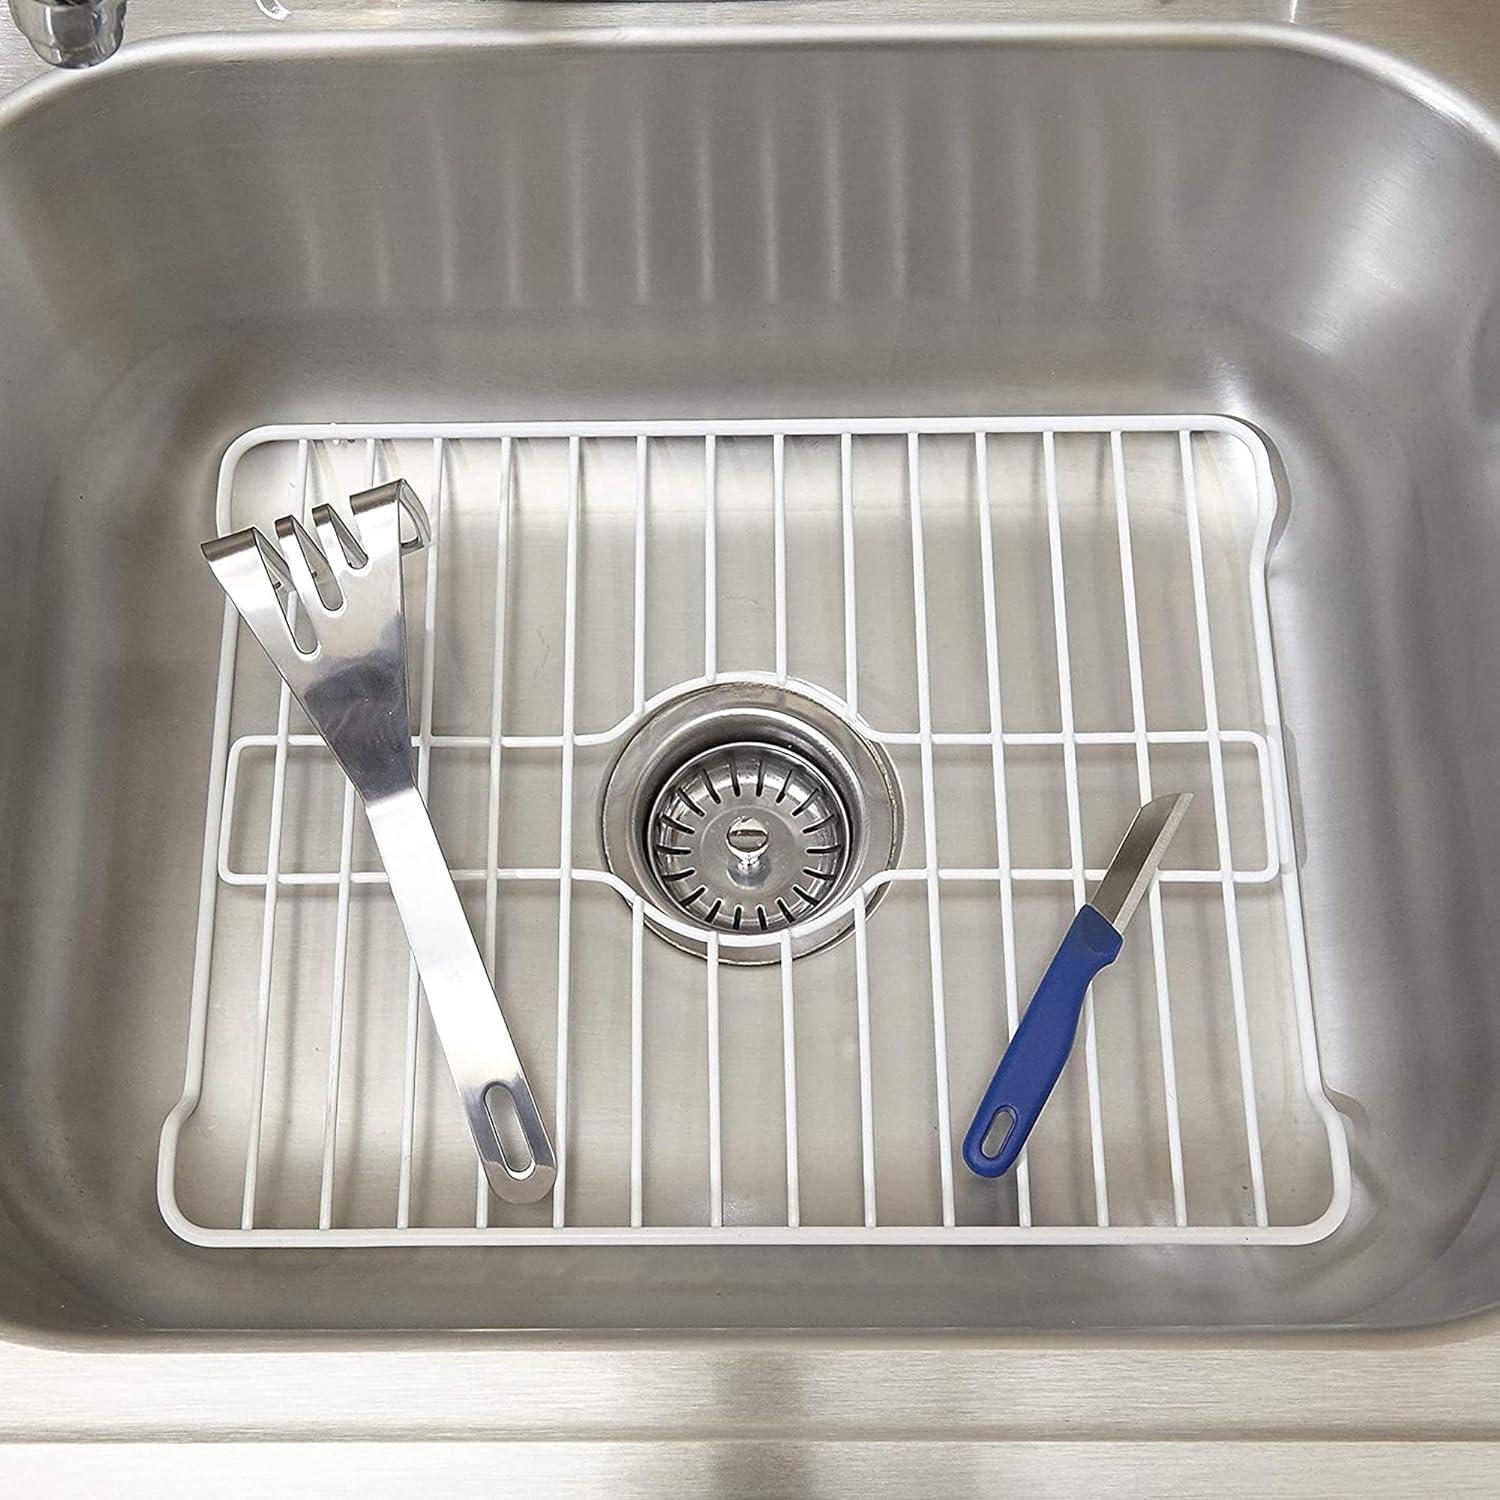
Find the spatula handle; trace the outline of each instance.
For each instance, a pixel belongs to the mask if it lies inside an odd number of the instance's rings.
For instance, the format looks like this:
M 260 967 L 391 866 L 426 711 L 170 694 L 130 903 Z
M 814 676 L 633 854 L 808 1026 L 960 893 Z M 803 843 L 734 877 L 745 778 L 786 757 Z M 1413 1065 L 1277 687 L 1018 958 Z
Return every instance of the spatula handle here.
M 1096 975 L 1119 955 L 1122 935 L 1093 907 L 1085 904 L 1078 912 L 1030 1002 L 988 1086 L 963 1142 L 963 1159 L 972 1172 L 986 1178 L 1000 1177 L 1015 1164 L 1071 1053 L 1088 987 Z M 986 1152 L 985 1145 L 992 1132 L 1002 1136 L 992 1155 Z M 1010 1119 L 1006 1132 L 1001 1115 Z
M 415 786 L 365 804 L 370 824 L 426 995 L 428 1007 L 490 1186 L 500 1198 L 513 1202 L 534 1202 L 550 1193 L 556 1177 L 556 1157 L 422 799 Z

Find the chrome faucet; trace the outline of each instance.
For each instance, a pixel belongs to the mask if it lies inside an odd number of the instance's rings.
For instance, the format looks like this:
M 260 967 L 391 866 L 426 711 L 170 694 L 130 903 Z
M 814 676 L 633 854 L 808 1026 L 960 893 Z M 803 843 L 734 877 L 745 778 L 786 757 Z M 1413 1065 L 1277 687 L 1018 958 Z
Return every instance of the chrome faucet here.
M 66 68 L 82 68 L 102 61 L 114 53 L 122 39 L 127 0 L 8 0 L 14 22 L 37 54 L 51 65 Z

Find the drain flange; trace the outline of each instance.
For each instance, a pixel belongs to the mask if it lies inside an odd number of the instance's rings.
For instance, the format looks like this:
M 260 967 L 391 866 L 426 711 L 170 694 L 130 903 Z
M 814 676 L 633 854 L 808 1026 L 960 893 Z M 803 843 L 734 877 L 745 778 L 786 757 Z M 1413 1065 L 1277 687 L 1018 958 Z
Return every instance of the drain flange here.
M 602 812 L 603 849 L 609 867 L 656 907 L 705 934 L 721 934 L 720 959 L 732 963 L 769 963 L 788 932 L 796 955 L 836 942 L 854 924 L 852 911 L 807 933 L 798 932 L 879 871 L 893 867 L 899 854 L 901 825 L 898 783 L 886 755 L 822 700 L 795 687 L 724 681 L 671 698 L 644 719 L 624 745 L 606 783 Z M 648 916 L 652 929 L 679 947 L 703 955 L 707 942 Z M 868 898 L 873 907 L 884 887 Z

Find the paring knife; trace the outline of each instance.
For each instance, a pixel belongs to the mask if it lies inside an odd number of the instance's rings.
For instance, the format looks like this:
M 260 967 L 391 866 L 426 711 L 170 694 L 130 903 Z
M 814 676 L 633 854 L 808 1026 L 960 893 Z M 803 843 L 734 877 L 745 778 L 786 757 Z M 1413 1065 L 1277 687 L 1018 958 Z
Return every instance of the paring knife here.
M 1001 1176 L 1015 1164 L 1070 1055 L 1090 982 L 1121 952 L 1124 930 L 1147 889 L 1193 797 L 1189 792 L 1158 797 L 1138 810 L 1090 902 L 1079 910 L 1045 973 L 992 1078 L 965 1137 L 962 1155 L 969 1170 L 987 1179 Z

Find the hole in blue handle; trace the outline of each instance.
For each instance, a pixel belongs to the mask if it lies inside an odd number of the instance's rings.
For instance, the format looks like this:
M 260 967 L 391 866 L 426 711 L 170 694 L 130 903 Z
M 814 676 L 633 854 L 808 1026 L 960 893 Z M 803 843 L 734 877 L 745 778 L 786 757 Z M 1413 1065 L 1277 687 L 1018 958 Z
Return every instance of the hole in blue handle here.
M 1017 1117 L 1015 1110 L 1008 1106 L 1001 1106 L 993 1116 L 979 1146 L 980 1154 L 990 1161 L 996 1160 L 1016 1127 Z

